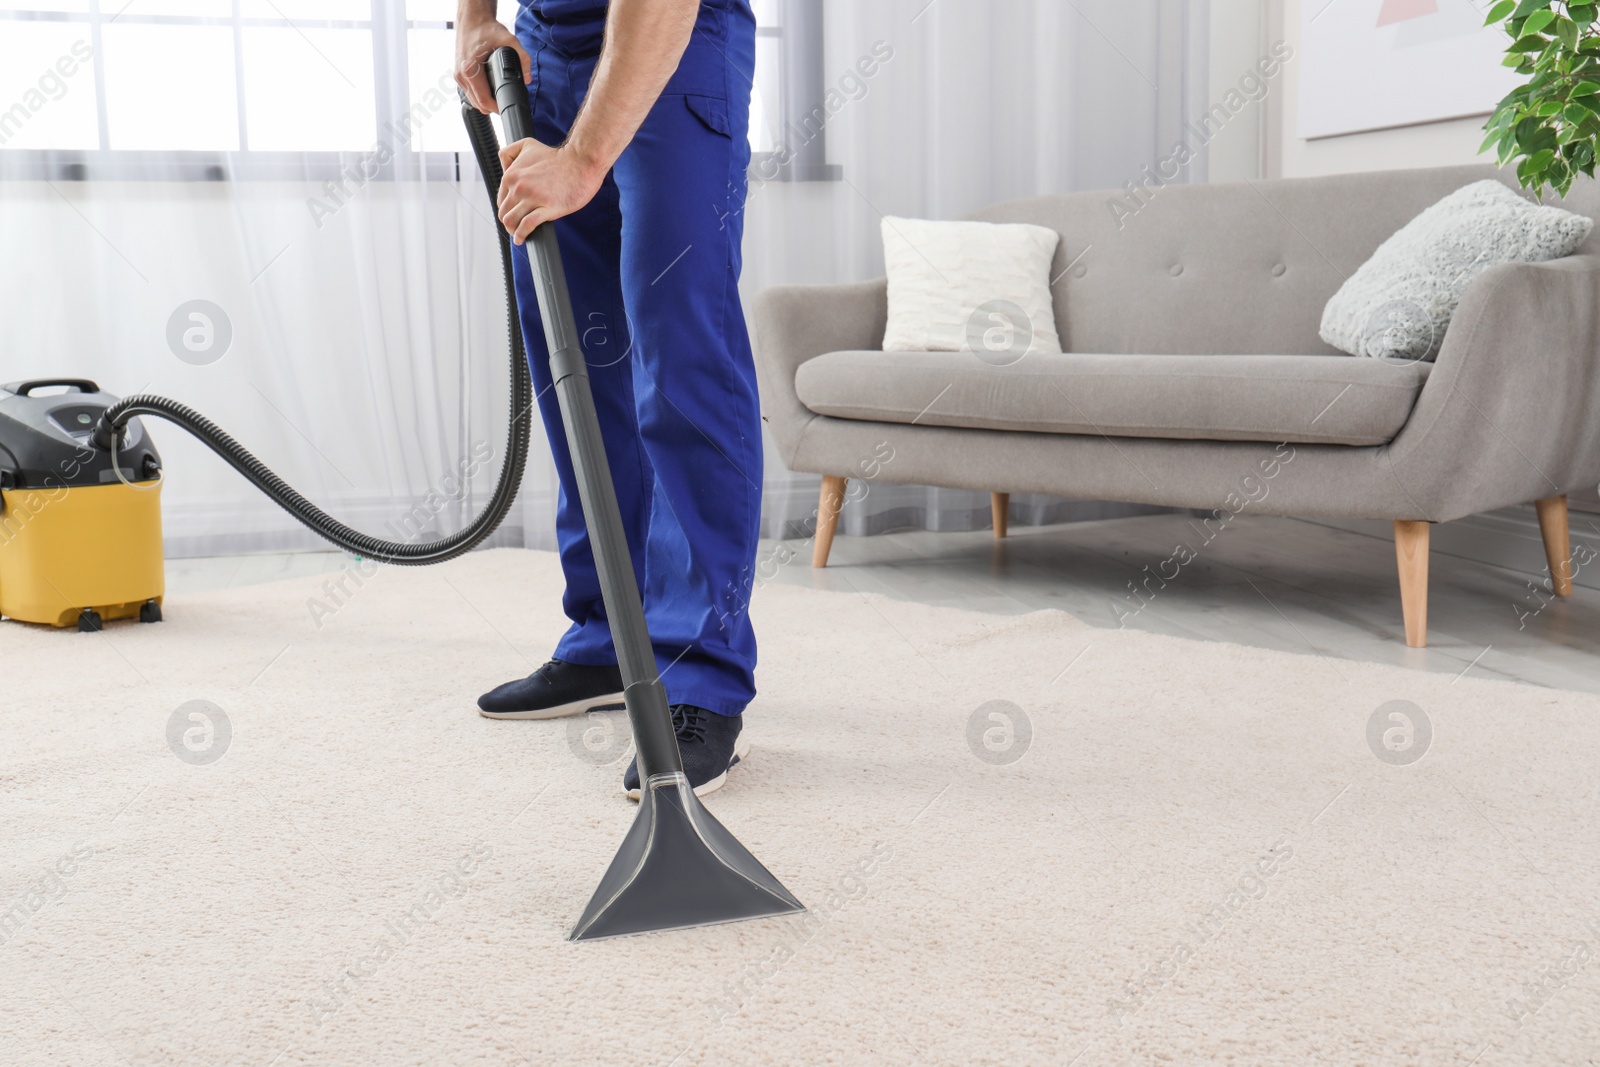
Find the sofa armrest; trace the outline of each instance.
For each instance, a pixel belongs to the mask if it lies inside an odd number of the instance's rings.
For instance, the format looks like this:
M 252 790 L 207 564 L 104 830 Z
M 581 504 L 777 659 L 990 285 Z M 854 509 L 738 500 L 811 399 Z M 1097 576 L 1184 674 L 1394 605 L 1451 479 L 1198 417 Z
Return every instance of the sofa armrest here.
M 1433 370 L 1404 429 L 1389 447 L 1390 466 L 1403 492 L 1419 506 L 1416 518 L 1440 521 L 1551 496 L 1600 481 L 1600 255 L 1586 254 L 1535 264 L 1506 264 L 1486 270 L 1469 288 L 1457 310 Z
M 793 459 L 805 426 L 816 416 L 799 401 L 794 386 L 796 372 L 802 363 L 824 353 L 843 350 L 868 350 L 880 348 L 886 325 L 886 279 L 843 285 L 792 285 L 775 287 L 759 293 L 753 304 L 754 350 L 763 413 L 787 466 Z

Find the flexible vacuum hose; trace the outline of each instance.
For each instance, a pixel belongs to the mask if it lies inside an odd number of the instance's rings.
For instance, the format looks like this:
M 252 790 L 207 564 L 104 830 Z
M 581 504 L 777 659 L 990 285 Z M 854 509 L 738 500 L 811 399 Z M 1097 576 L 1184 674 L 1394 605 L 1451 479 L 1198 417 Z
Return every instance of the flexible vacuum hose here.
M 195 436 L 292 516 L 324 539 L 357 556 L 386 563 L 418 566 L 442 562 L 468 552 L 495 531 L 510 509 L 522 480 L 530 437 L 533 395 L 517 308 L 512 266 L 512 246 L 505 228 L 497 226 L 506 293 L 510 356 L 510 415 L 505 456 L 493 497 L 483 512 L 461 531 L 436 541 L 411 543 L 384 540 L 363 533 L 341 523 L 313 504 L 213 422 L 186 405 L 164 397 L 145 394 L 128 397 L 107 408 L 92 437 L 98 447 L 111 449 L 129 418 L 150 414 L 174 423 Z M 462 98 L 462 114 L 492 205 L 496 206 L 503 172 L 498 158 L 499 142 L 490 120 Z

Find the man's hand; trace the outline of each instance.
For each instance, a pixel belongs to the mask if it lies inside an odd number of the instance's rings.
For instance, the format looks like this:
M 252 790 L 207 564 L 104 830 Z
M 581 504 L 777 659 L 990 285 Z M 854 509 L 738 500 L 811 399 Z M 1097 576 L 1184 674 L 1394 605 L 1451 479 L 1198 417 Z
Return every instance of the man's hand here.
M 599 190 L 608 168 L 581 159 L 571 146 L 552 147 L 529 137 L 501 149 L 499 156 L 505 171 L 500 187 L 498 205 L 499 217 L 516 244 L 522 244 L 538 225 L 573 213 L 585 206 Z
M 472 105 L 483 114 L 498 113 L 498 105 L 488 86 L 484 71 L 484 61 L 497 48 L 507 46 L 514 48 L 519 55 L 525 84 L 532 80 L 531 57 L 514 35 L 494 18 L 493 0 L 461 0 L 458 9 L 455 78 Z

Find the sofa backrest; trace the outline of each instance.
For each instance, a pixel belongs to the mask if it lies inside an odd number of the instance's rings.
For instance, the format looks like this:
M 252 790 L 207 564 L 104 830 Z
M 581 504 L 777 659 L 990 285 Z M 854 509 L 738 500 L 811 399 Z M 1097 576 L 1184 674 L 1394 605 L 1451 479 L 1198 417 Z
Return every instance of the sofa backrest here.
M 1341 284 L 1385 239 L 1427 207 L 1461 186 L 1492 176 L 1515 188 L 1515 177 L 1488 164 L 1210 185 L 1175 185 L 1143 188 L 1137 200 L 1126 191 L 1067 194 L 997 204 L 971 217 L 991 222 L 1029 222 L 1050 227 L 1064 235 L 1052 268 L 1055 319 L 1064 351 L 1165 354 L 1326 354 L 1335 352 L 1317 337 L 1323 307 Z M 1600 219 L 1600 183 L 1580 178 L 1561 207 Z M 1580 251 L 1600 250 L 1600 233 L 1595 233 Z

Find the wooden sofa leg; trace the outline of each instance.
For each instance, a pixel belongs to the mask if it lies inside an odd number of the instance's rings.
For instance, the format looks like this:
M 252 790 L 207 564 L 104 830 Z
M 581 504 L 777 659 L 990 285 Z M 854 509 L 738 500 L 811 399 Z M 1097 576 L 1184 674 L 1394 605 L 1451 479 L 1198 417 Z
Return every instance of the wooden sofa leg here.
M 842 476 L 824 476 L 821 487 L 814 540 L 813 568 L 826 567 L 843 502 L 847 479 Z
M 1564 597 L 1572 595 L 1573 584 L 1567 499 L 1566 494 L 1538 500 L 1535 504 L 1551 577 L 1552 587 L 1555 595 Z
M 1393 524 L 1406 640 L 1407 646 L 1421 648 L 1427 645 L 1427 613 L 1429 546 L 1430 524 L 1425 521 L 1398 520 Z
M 1007 536 L 1008 524 L 1009 493 L 993 492 L 991 496 L 994 534 L 997 539 L 1002 539 Z

